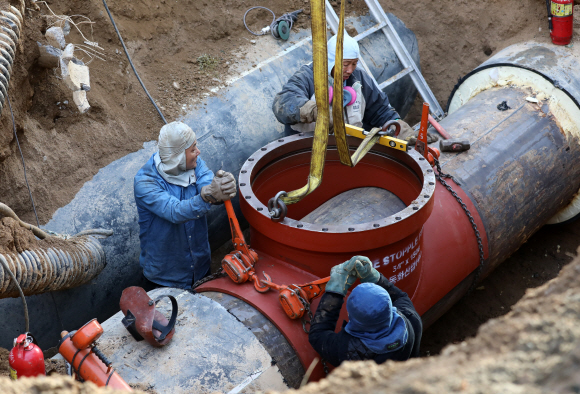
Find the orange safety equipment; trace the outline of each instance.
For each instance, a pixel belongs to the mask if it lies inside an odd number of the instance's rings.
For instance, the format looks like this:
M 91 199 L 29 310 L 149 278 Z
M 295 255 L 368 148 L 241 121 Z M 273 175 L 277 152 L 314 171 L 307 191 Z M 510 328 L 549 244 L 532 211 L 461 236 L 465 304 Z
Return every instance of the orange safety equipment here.
M 131 387 L 126 383 L 112 367 L 112 364 L 100 350 L 96 346 L 95 342 L 103 333 L 103 329 L 96 319 L 93 319 L 78 330 L 72 332 L 62 331 L 61 336 L 62 338 L 59 345 L 59 352 L 72 367 L 76 374 L 83 380 L 92 382 L 99 386 L 107 386 L 118 390 L 133 391 Z

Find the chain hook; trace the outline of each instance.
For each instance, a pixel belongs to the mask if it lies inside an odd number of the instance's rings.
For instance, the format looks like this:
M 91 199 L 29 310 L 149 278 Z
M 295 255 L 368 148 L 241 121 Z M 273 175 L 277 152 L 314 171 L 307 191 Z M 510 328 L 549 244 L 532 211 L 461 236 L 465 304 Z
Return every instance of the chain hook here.
M 287 193 L 285 191 L 281 191 L 276 194 L 274 198 L 271 198 L 268 202 L 268 209 L 271 220 L 275 222 L 279 222 L 283 221 L 286 216 L 287 212 L 287 208 L 285 204 L 281 199 L 281 197 L 287 197 Z
M 388 121 L 385 125 L 385 131 L 380 131 L 376 134 L 383 136 L 398 137 L 399 134 L 401 130 L 401 124 L 396 120 L 390 120 L 392 121 Z M 393 132 L 392 127 L 394 127 L 394 131 Z

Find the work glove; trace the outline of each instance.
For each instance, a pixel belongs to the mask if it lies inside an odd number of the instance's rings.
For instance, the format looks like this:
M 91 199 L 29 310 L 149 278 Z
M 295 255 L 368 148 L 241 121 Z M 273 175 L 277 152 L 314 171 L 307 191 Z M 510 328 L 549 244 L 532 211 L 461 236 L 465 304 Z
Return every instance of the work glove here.
M 427 133 L 427 143 L 430 144 L 439 140 L 438 136 L 435 135 L 430 133 Z M 414 136 L 406 138 L 406 140 L 408 143 L 408 145 L 415 145 L 417 140 L 417 136 Z
M 316 102 L 312 100 L 305 102 L 305 104 L 300 108 L 300 122 L 303 123 L 311 123 L 316 121 L 317 117 L 317 109 Z
M 214 177 L 211 184 L 201 188 L 201 196 L 204 201 L 214 204 L 219 204 L 236 196 L 236 184 L 234 176 L 231 173 L 219 170 Z
M 355 269 L 357 276 L 361 281 L 361 283 L 372 283 L 376 284 L 380 278 L 380 273 L 374 268 L 372 263 L 367 257 L 363 256 L 355 256 L 350 260 L 355 262 Z
M 396 138 L 406 140 L 408 136 L 409 137 L 412 137 L 415 133 L 412 127 L 407 124 L 406 122 L 400 119 L 395 119 L 401 126 L 401 128 L 399 134 Z M 387 126 L 386 123 L 383 127 L 383 131 L 387 131 Z M 395 135 L 387 134 L 392 137 Z M 392 129 L 394 134 L 394 126 Z
M 334 266 L 331 270 L 330 279 L 327 284 L 325 290 L 327 292 L 338 294 L 345 296 L 348 290 L 357 279 L 356 271 L 354 269 L 356 262 L 352 259 L 341 264 Z

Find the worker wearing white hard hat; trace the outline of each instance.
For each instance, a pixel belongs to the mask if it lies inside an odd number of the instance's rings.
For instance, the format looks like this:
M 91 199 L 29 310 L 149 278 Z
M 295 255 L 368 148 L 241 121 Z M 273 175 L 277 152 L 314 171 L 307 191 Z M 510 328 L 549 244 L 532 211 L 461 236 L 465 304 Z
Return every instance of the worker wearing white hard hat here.
M 200 157 L 195 132 L 183 122 L 173 122 L 161 127 L 158 144 L 159 149 L 138 172 L 134 180 L 134 193 L 139 215 L 141 253 L 139 258 L 145 278 L 155 286 L 169 286 L 189 289 L 193 283 L 209 274 L 211 259 L 206 216 L 212 205 L 221 203 L 235 196 L 236 192 L 236 184 L 233 174 L 219 170 L 215 176 Z
M 379 89 L 365 71 L 357 67 L 360 56 L 360 49 L 356 40 L 348 35 L 345 30 L 343 44 L 343 71 L 342 78 L 344 87 L 345 123 L 370 130 L 371 128 L 378 127 L 386 128 L 386 123 L 392 120 L 398 120 L 401 124 L 401 135 L 411 134 L 413 132 L 411 127 L 401 120 L 399 114 L 390 104 L 387 95 Z M 295 132 L 314 131 L 318 113 L 314 93 L 314 80 L 313 67 L 312 63 L 300 68 L 283 87 L 281 91 L 275 96 L 272 108 L 277 120 L 286 125 L 286 135 Z M 336 45 L 337 36 L 333 36 L 327 43 L 329 86 L 333 86 Z

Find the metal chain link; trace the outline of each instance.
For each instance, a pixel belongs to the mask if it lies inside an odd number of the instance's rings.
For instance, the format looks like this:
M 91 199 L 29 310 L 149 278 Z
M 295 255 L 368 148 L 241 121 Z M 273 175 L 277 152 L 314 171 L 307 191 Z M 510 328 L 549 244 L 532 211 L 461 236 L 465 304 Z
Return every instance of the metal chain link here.
M 303 329 L 306 334 L 309 334 L 309 330 L 306 328 L 306 324 L 311 325 L 312 319 L 313 321 L 313 316 L 311 311 L 310 308 L 310 303 L 300 296 L 299 291 L 295 290 L 294 291 L 294 292 L 297 296 L 303 305 L 305 309 L 305 311 L 308 315 L 308 319 L 307 321 L 303 315 L 302 320 Z
M 298 291 L 295 291 L 295 293 L 304 306 L 305 310 L 308 314 L 308 316 L 309 320 L 306 320 L 303 315 L 302 320 L 303 329 L 306 334 L 309 334 L 309 330 L 306 329 L 306 324 L 312 325 L 311 324 L 313 319 L 313 315 L 310 308 L 310 303 L 304 299 L 300 296 Z M 323 370 L 326 376 L 329 374 L 329 370 L 326 361 L 322 358 L 321 357 L 321 361 L 323 368 Z
M 207 276 L 195 282 L 192 286 L 188 291 L 194 294 L 196 294 L 196 293 L 195 289 L 201 285 L 212 280 L 222 277 L 226 276 L 226 274 L 223 270 L 223 267 L 220 267 L 220 270 L 217 271 L 213 274 Z
M 474 279 L 468 290 L 467 294 L 470 294 L 474 289 L 479 279 L 484 263 L 484 254 L 482 240 L 476 224 L 472 215 L 466 205 L 459 196 L 443 178 L 451 178 L 457 185 L 461 185 L 453 176 L 442 172 L 439 161 L 434 157 L 434 162 L 438 171 L 435 175 L 438 181 L 453 195 L 467 215 L 475 234 L 477 241 L 479 253 L 479 265 L 475 273 Z

